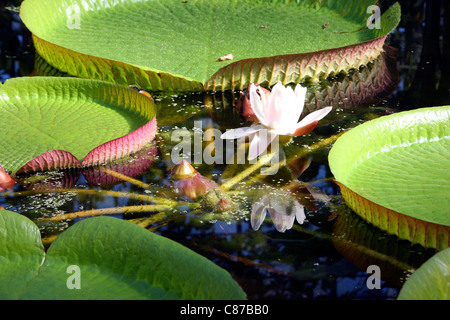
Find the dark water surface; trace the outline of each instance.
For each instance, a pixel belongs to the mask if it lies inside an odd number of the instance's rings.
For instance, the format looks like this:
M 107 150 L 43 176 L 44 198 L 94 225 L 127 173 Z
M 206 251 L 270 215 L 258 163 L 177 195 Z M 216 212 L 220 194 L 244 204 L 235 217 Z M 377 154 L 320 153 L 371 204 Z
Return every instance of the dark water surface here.
M 330 144 L 296 160 L 302 165 L 310 159 L 310 165 L 298 179 L 309 192 L 300 194 L 298 199 L 305 207 L 307 220 L 302 226 L 295 223 L 292 229 L 281 233 L 268 218 L 256 232 L 250 225 L 250 212 L 260 187 L 241 184 L 231 196 L 241 206 L 226 215 L 216 215 L 180 209 L 168 214 L 144 213 L 114 216 L 140 223 L 150 230 L 183 244 L 228 270 L 240 284 L 250 299 L 395 299 L 406 277 L 435 252 L 388 235 L 365 223 L 341 202 L 339 188 L 333 183 L 327 160 Z M 336 109 L 311 135 L 297 138 L 290 144 L 293 149 L 300 150 L 364 122 L 384 115 L 417 108 L 450 104 L 450 18 L 449 1 L 400 1 L 403 9 L 402 23 L 388 39 L 385 55 L 374 63 L 350 75 L 311 89 L 307 101 L 308 111 L 332 104 Z M 173 129 L 185 127 L 189 130 L 201 122 L 203 129 L 214 127 L 223 131 L 244 124 L 234 108 L 240 92 L 198 95 L 154 96 L 159 109 L 158 120 L 160 131 L 158 138 L 159 156 L 154 162 L 131 168 L 125 163 L 110 169 L 121 170 L 152 186 L 145 190 L 131 182 L 114 181 L 95 170 L 60 172 L 44 179 L 24 180 L 11 191 L 0 197 L 0 206 L 23 214 L 35 220 L 41 228 L 44 239 L 48 245 L 55 236 L 77 221 L 44 223 L 38 218 L 85 210 L 146 204 L 143 200 L 113 197 L 107 194 L 95 195 L 85 193 L 36 191 L 53 184 L 61 188 L 110 190 L 146 194 L 164 195 L 168 172 L 171 166 L 170 155 L 174 142 L 169 139 Z M 35 55 L 30 34 L 22 24 L 14 8 L 20 0 L 0 7 L 0 80 L 30 75 L 34 67 Z M 227 165 L 203 165 L 199 163 L 194 166 L 202 174 L 220 183 L 240 172 L 243 167 Z M 369 275 L 366 271 L 369 265 L 379 265 L 382 271 L 381 289 L 370 290 L 367 285 Z M 283 184 L 281 173 L 263 184 L 274 188 Z M 311 189 L 315 200 L 311 200 Z

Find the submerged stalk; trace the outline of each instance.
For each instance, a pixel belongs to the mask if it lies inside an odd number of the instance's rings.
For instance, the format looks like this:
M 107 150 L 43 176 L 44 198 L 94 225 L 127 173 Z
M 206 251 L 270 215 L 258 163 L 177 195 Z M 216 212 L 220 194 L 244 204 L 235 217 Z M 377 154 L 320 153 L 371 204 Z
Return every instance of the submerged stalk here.
M 112 170 L 102 167 L 100 167 L 99 170 L 105 173 L 127 182 L 128 182 L 144 189 L 150 189 L 151 187 L 152 186 L 148 184 L 141 181 L 127 176 Z
M 123 214 L 145 212 L 166 212 L 175 209 L 175 206 L 165 205 L 142 205 L 138 206 L 132 206 L 120 207 L 97 209 L 69 213 L 49 218 L 44 219 L 42 220 L 60 221 L 67 220 L 71 220 L 76 218 L 98 216 L 102 215 Z M 196 203 L 190 203 L 187 205 L 189 209 L 194 209 L 200 206 Z
M 277 152 L 277 150 L 276 150 L 267 155 L 265 155 L 258 160 L 258 162 L 249 167 L 221 185 L 221 189 L 225 191 L 227 191 L 240 182 L 265 165 L 270 162 Z
M 11 197 L 15 197 L 28 196 L 37 194 L 52 193 L 66 193 L 70 192 L 82 194 L 99 195 L 106 195 L 118 198 L 122 197 L 137 200 L 169 205 L 181 205 L 186 203 L 183 201 L 178 201 L 166 198 L 128 192 L 124 192 L 107 190 L 85 189 L 52 189 L 54 190 L 31 191 L 26 191 L 16 192 L 11 195 Z

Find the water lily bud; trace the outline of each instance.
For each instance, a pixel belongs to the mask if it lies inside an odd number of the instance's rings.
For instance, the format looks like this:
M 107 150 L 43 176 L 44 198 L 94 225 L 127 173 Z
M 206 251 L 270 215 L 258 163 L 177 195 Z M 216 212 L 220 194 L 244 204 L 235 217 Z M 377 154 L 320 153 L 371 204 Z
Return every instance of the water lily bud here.
M 219 188 L 218 184 L 212 180 L 200 174 L 190 163 L 185 160 L 183 160 L 172 168 L 171 173 L 173 181 L 173 186 L 180 197 L 195 200 L 201 196 L 205 195 L 209 190 Z
M 258 120 L 251 105 L 249 89 L 251 84 L 250 84 L 247 89 L 246 88 L 238 101 L 236 105 L 237 111 L 245 118 L 252 121 L 256 121 Z M 262 87 L 257 84 L 254 85 L 257 87 L 257 93 L 261 96 L 263 93 L 267 99 L 271 93 L 269 90 Z
M 226 192 L 220 189 L 213 189 L 208 192 L 203 199 L 201 204 L 204 209 L 213 212 L 225 212 L 233 209 L 235 206 L 232 200 Z
M 16 181 L 12 178 L 0 167 L 0 192 L 4 192 L 3 191 L 11 188 L 15 185 Z

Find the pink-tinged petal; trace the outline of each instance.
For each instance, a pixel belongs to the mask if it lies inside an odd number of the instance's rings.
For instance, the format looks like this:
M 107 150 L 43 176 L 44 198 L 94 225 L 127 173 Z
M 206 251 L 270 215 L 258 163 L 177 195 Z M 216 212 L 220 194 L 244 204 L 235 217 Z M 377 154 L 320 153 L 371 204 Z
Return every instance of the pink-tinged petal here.
M 271 92 L 265 88 L 260 86 L 256 84 L 250 84 L 244 91 L 237 103 L 236 106 L 237 111 L 245 118 L 250 118 L 247 120 L 255 121 L 259 121 L 255 114 L 251 104 L 250 95 L 250 86 L 256 86 L 257 88 L 256 93 L 261 97 L 263 105 L 266 101 L 269 96 L 270 96 Z
M 309 133 L 314 130 L 317 125 L 318 125 L 318 121 L 314 121 L 302 127 L 296 129 L 296 131 L 291 135 L 295 137 L 296 137 L 308 134 Z
M 257 89 L 258 91 L 258 87 L 256 85 L 252 84 L 249 89 L 250 93 L 250 100 L 251 106 L 256 116 L 261 124 L 266 125 L 266 121 L 265 110 L 267 102 L 265 98 L 265 95 L 259 95 Z
M 221 139 L 238 139 L 243 137 L 248 136 L 257 132 L 263 128 L 261 125 L 256 125 L 258 126 L 246 127 L 235 129 L 228 130 L 223 134 L 221 135 Z
M 331 107 L 327 107 L 313 112 L 309 114 L 298 123 L 297 128 L 300 128 L 305 126 L 316 121 L 318 122 L 331 112 L 333 108 Z
M 264 129 L 262 130 L 257 132 L 253 137 L 250 143 L 248 160 L 252 160 L 255 159 L 260 155 L 265 152 L 265 151 L 272 142 L 277 136 L 276 134 L 271 134 L 268 130 Z
M 0 192 L 2 192 L 8 189 L 10 189 L 15 185 L 16 181 L 5 171 L 1 168 L 0 169 Z
M 299 102 L 294 92 L 291 88 L 287 88 L 286 92 L 285 97 L 284 105 L 282 111 L 282 119 L 281 128 L 295 128 L 298 122 L 300 117 L 303 110 L 304 101 Z
M 292 126 L 296 125 L 298 121 L 303 110 L 304 100 L 304 99 L 300 101 L 297 96 L 295 92 L 292 88 L 288 87 L 287 89 L 286 87 L 286 109 L 289 111 L 285 113 L 287 118 L 285 118 L 283 123 L 289 124 Z
M 273 88 L 266 112 L 266 117 L 269 127 L 273 129 L 291 129 L 295 128 L 301 114 L 302 104 L 300 104 L 292 88 L 283 86 L 280 82 Z
M 70 152 L 62 150 L 52 150 L 38 156 L 33 159 L 19 169 L 17 173 L 26 173 L 33 172 L 54 170 L 59 169 L 66 169 L 79 168 L 80 166 L 79 160 L 72 154 Z
M 263 110 L 264 112 L 267 105 L 268 98 L 270 97 L 271 91 L 265 89 L 258 85 L 256 85 L 257 89 L 256 91 L 258 94 L 260 96 L 263 108 Z M 265 90 L 262 90 L 263 89 Z M 268 92 L 270 93 L 267 93 Z
M 286 94 L 285 96 L 286 88 L 279 82 L 272 88 L 272 92 L 267 102 L 265 111 L 266 121 L 267 122 L 266 126 L 273 129 L 278 129 L 281 127 L 282 121 L 283 112 L 287 112 L 287 109 L 282 109 L 287 107 L 286 102 Z
M 124 136 L 105 143 L 89 152 L 82 162 L 82 166 L 88 166 L 101 165 L 115 160 L 116 159 L 129 155 L 140 150 L 152 141 L 156 134 L 157 131 L 156 116 L 149 122 L 143 126 Z

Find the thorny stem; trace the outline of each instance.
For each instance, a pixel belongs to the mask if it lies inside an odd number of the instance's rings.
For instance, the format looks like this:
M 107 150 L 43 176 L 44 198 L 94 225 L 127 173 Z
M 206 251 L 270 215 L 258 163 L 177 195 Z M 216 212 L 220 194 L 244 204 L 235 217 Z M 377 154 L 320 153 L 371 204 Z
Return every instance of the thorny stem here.
M 108 190 L 84 189 L 62 189 L 45 190 L 39 191 L 24 191 L 12 193 L 11 197 L 29 196 L 31 195 L 47 193 L 68 193 L 70 192 L 82 194 L 101 195 L 106 195 L 119 198 L 120 197 L 128 198 L 130 199 L 144 201 L 152 202 L 160 204 L 171 205 L 173 206 L 187 204 L 183 201 L 177 201 L 166 198 L 129 192 L 112 191 Z
M 89 217 L 102 215 L 123 214 L 143 212 L 165 212 L 173 210 L 175 206 L 165 205 L 141 205 L 137 206 L 118 207 L 98 209 L 89 210 L 70 213 L 65 214 L 44 219 L 42 220 L 60 221 L 73 219 L 83 217 Z M 190 203 L 186 206 L 190 209 L 194 209 L 198 207 L 198 204 L 194 203 Z
M 122 180 L 128 182 L 144 189 L 150 189 L 151 187 L 152 186 L 141 181 L 127 176 L 114 171 L 106 168 L 100 167 L 99 170 L 110 175 Z

